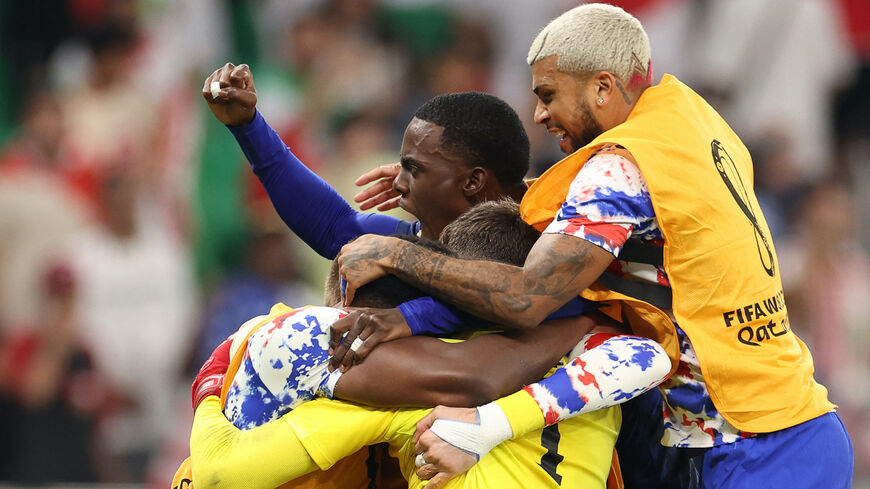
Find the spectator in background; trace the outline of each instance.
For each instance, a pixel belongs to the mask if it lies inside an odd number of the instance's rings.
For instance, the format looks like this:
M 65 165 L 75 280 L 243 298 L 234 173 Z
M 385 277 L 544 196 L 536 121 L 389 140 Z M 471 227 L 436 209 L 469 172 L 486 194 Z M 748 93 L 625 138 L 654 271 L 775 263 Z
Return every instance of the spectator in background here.
M 25 94 L 15 135 L 0 151 L 0 277 L 0 323 L 9 328 L 23 328 L 41 315 L 44 286 L 41 278 L 48 263 L 62 255 L 77 230 L 87 223 L 87 208 L 83 198 L 76 192 L 75 159 L 63 147 L 62 113 L 55 93 L 43 88 L 37 88 L 30 92 L 24 87 Z
M 96 435 L 98 414 L 106 402 L 108 393 L 89 353 L 81 342 L 75 279 L 70 269 L 64 265 L 53 265 L 41 276 L 43 299 L 41 311 L 29 328 L 10 331 L 0 339 L 0 420 L 4 452 L 0 460 L 0 480 L 28 483 L 65 482 L 92 482 L 98 479 L 97 463 L 99 450 Z
M 795 232 L 782 246 L 781 259 L 785 292 L 789 300 L 790 323 L 813 350 L 817 377 L 829 387 L 831 400 L 839 406 L 839 413 L 853 438 L 856 462 L 856 474 L 866 476 L 870 465 L 870 439 L 867 435 L 870 410 L 870 393 L 864 386 L 870 376 L 870 330 L 866 325 L 870 312 L 870 255 L 857 239 L 858 230 L 853 219 L 854 200 L 847 187 L 838 181 L 825 180 L 812 187 L 798 207 Z
M 767 133 L 755 137 L 750 145 L 750 150 L 755 170 L 756 194 L 775 243 L 787 238 L 793 227 L 793 219 L 799 203 L 806 191 L 806 184 L 795 162 L 795 149 L 786 134 L 776 133 Z
M 121 161 L 131 165 L 143 177 L 148 176 L 149 166 L 155 161 L 157 111 L 156 107 L 159 101 L 142 96 L 143 92 L 132 76 L 139 34 L 126 23 L 109 22 L 92 29 L 87 38 L 92 60 L 89 79 L 82 85 L 65 94 L 62 100 L 66 144 L 82 162 L 83 170 L 88 176 L 88 186 L 90 196 L 97 201 L 103 171 Z
M 237 330 L 239 325 L 279 302 L 287 302 L 295 304 L 318 305 L 322 302 L 320 295 L 300 282 L 288 231 L 275 215 L 276 224 L 254 224 L 245 246 L 245 265 L 230 273 L 206 302 L 203 329 L 196 345 L 193 365 L 197 367 L 203 364 L 215 348 Z
M 156 445 L 166 433 L 165 421 L 171 417 L 173 395 L 185 352 L 189 351 L 193 328 L 194 290 L 186 246 L 160 222 L 161 215 L 154 213 L 140 194 L 140 182 L 130 167 L 115 167 L 106 172 L 99 188 L 101 219 L 100 226 L 81 235 L 71 249 L 71 263 L 81 281 L 81 307 L 86 345 L 93 351 L 95 363 L 127 401 L 105 418 L 101 428 L 101 436 L 109 454 L 122 468 L 120 480 L 141 481 L 148 462 Z

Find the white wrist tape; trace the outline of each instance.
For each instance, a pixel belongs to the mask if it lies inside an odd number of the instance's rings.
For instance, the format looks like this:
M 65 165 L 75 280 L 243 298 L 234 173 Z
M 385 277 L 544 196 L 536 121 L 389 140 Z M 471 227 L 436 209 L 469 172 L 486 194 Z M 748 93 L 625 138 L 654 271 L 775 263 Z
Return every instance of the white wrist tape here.
M 477 423 L 470 423 L 449 419 L 436 419 L 429 430 L 448 443 L 475 456 L 478 461 L 494 447 L 511 438 L 512 432 L 509 422 L 503 411 L 494 401 L 477 408 Z

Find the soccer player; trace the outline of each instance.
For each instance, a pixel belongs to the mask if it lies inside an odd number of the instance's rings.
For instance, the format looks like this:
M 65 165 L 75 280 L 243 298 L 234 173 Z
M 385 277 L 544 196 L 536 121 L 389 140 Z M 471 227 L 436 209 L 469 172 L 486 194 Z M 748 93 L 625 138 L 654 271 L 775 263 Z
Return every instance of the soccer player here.
M 366 444 L 388 441 L 402 461 L 403 474 L 412 477 L 416 452 L 411 439 L 414 423 L 426 412 L 421 410 L 388 411 L 324 401 L 302 404 L 317 394 L 339 394 L 345 376 L 326 370 L 328 323 L 343 313 L 339 310 L 324 307 L 293 310 L 277 304 L 269 316 L 255 318 L 244 325 L 234 340 L 233 348 L 246 350 L 227 393 L 226 414 L 236 426 L 250 428 L 301 406 L 264 430 L 243 433 L 233 429 L 220 412 L 220 405 L 213 397 L 199 408 L 192 438 L 193 473 L 198 487 L 231 487 L 243 479 L 248 487 L 271 487 L 316 469 L 326 468 Z M 569 486 L 602 487 L 610 466 L 610 452 L 615 441 L 619 415 L 611 407 L 577 419 L 579 423 L 566 423 L 542 438 L 542 432 L 535 432 L 518 443 L 509 443 L 464 481 L 456 481 L 455 487 L 524 487 L 536 480 L 540 487 L 558 487 L 561 481 Z M 511 263 L 521 263 L 538 233 L 519 219 L 515 202 L 488 202 L 472 209 L 444 229 L 450 243 L 462 256 L 491 257 Z M 660 381 L 669 369 L 669 361 L 655 342 L 630 336 L 598 333 L 586 336 L 575 353 L 584 352 L 575 363 L 557 371 L 557 375 L 576 370 L 577 364 L 594 364 L 610 376 L 621 377 L 620 386 L 634 384 L 639 392 Z M 395 279 L 391 282 L 382 280 L 363 289 L 356 299 L 381 308 L 418 293 Z M 501 361 L 510 362 L 516 353 L 499 347 L 511 345 L 511 340 L 496 334 L 470 339 L 467 344 L 488 341 L 490 351 L 500 350 Z M 263 454 L 281 451 L 280 463 L 257 470 L 250 465 L 253 461 L 261 463 Z M 489 238 L 502 230 L 518 237 L 509 244 Z M 646 369 L 626 360 L 645 355 L 649 358 Z M 562 326 L 552 333 L 568 338 L 570 331 Z M 619 389 L 610 396 L 631 397 Z M 420 479 L 410 478 L 413 487 L 420 485 Z M 567 452 L 558 451 L 559 446 L 572 448 Z M 420 353 L 434 350 L 420 347 Z
M 256 109 L 257 94 L 253 76 L 248 66 L 227 63 L 204 80 L 202 95 L 213 115 L 231 131 L 265 189 L 277 212 L 292 231 L 320 255 L 332 260 L 343 245 L 362 234 L 408 234 L 437 240 L 444 226 L 476 203 L 508 196 L 519 202 L 527 187 L 523 179 L 529 167 L 529 141 L 519 117 L 509 105 L 497 97 L 483 93 L 469 92 L 436 96 L 418 109 L 405 130 L 400 157 L 401 169 L 392 184 L 398 193 L 397 204 L 416 217 L 417 221 L 409 222 L 390 216 L 355 211 L 335 190 L 298 160 Z M 399 308 L 354 313 L 349 318 L 363 323 L 396 325 L 404 334 L 448 334 L 460 329 L 479 328 L 489 323 L 426 298 L 402 304 Z M 573 312 L 582 312 L 586 307 L 576 301 Z M 399 334 L 394 333 L 381 340 L 395 339 Z
M 528 191 L 522 202 L 523 218 L 545 231 L 522 267 L 447 258 L 389 238 L 366 236 L 346 246 L 338 257 L 350 301 L 356 287 L 382 274 L 391 273 L 466 310 L 514 328 L 530 328 L 563 301 L 580 293 L 585 297 L 609 303 L 609 313 L 627 318 L 633 330 L 656 339 L 667 351 L 677 370 L 664 384 L 664 443 L 693 453 L 700 468 L 702 487 L 850 487 L 852 468 L 851 443 L 823 386 L 814 381 L 811 354 L 789 327 L 776 256 L 764 218 L 753 193 L 751 159 L 744 145 L 715 110 L 684 84 L 669 75 L 653 87 L 648 38 L 639 22 L 621 9 L 603 4 L 584 4 L 553 20 L 532 43 L 528 57 L 538 102 L 534 118 L 556 136 L 567 157 L 542 176 Z M 435 432 L 421 435 L 426 460 L 449 476 L 474 462 L 474 458 L 443 443 L 456 438 L 432 425 Z M 531 391 L 510 398 L 526 407 L 506 412 L 509 419 L 538 426 L 582 411 L 582 398 L 557 416 L 547 416 L 545 391 Z M 449 411 L 448 418 L 464 420 L 496 410 Z
M 422 106 L 409 124 L 403 140 L 400 169 L 393 185 L 397 192 L 399 205 L 419 217 L 421 221 L 409 223 L 390 217 L 359 213 L 353 210 L 325 183 L 300 163 L 255 109 L 256 92 L 248 66 L 227 64 L 207 78 L 203 87 L 203 96 L 216 117 L 230 127 L 285 223 L 324 257 L 332 257 L 344 242 L 363 233 L 402 233 L 436 237 L 445 224 L 474 203 L 508 195 L 517 200 L 527 188 L 522 179 L 528 168 L 528 139 L 516 113 L 499 98 L 479 93 L 450 94 L 436 97 Z M 342 397 L 371 404 L 412 405 L 433 405 L 446 402 L 473 405 L 494 399 L 494 385 L 501 389 L 511 385 L 518 387 L 538 379 L 519 376 L 522 372 L 508 369 L 501 375 L 475 375 L 488 367 L 479 355 L 455 364 L 452 372 L 469 381 L 452 389 L 426 377 L 388 382 L 385 375 L 372 375 L 367 387 Z M 445 335 L 464 329 L 485 327 L 490 324 L 425 297 L 404 303 L 396 309 L 356 311 L 344 319 L 366 331 L 367 341 L 356 351 L 364 357 L 374 344 L 403 336 L 428 334 Z M 572 310 L 560 314 L 578 314 L 588 309 L 588 304 L 575 300 Z M 640 446 L 633 437 L 626 440 L 620 435 L 621 451 Z M 544 340 L 537 335 L 529 335 L 524 341 L 537 342 Z M 509 241 L 511 235 L 496 235 L 494 239 Z M 650 437 L 644 430 L 631 430 L 641 437 Z M 652 409 L 653 422 L 658 422 L 659 415 Z M 650 404 L 659 402 L 658 392 L 652 392 L 655 398 Z M 393 327 L 384 334 L 384 325 Z M 215 82 L 220 89 L 212 93 Z M 641 459 L 650 458 L 645 452 Z

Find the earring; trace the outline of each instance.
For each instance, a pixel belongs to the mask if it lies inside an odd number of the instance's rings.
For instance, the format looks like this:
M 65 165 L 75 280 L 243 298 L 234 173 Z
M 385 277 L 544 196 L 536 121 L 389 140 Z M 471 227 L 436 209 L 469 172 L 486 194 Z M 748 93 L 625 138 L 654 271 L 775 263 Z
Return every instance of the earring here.
M 600 105 L 604 103 L 604 99 L 603 98 L 599 98 L 597 101 L 598 104 Z

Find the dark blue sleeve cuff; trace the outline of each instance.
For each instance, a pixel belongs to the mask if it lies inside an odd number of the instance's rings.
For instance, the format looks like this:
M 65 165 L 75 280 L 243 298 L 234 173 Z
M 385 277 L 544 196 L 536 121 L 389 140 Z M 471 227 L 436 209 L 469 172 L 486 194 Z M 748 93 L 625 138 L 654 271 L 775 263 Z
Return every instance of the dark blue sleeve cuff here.
M 578 296 L 574 298 L 554 312 L 549 315 L 546 319 L 556 319 L 581 316 L 590 312 L 598 309 L 599 305 L 598 303 L 584 299 Z
M 453 307 L 445 305 L 431 297 L 423 297 L 400 304 L 398 308 L 404 317 L 410 328 L 413 335 L 448 335 L 456 332 L 485 329 L 492 326 L 491 322 L 484 320 Z

